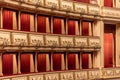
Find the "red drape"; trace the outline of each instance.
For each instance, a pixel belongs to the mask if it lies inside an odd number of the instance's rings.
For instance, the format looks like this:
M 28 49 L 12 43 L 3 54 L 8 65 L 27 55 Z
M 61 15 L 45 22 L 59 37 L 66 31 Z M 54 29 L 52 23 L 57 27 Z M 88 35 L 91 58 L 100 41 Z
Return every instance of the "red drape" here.
M 111 7 L 113 7 L 113 0 L 104 0 L 104 6 Z
M 38 16 L 37 21 L 37 32 L 46 33 L 46 17 L 44 16 Z
M 82 35 L 85 36 L 89 36 L 89 22 L 82 22 Z
M 88 61 L 89 57 L 89 54 L 85 53 L 87 54 L 82 54 L 82 68 L 84 69 L 88 69 L 89 67 L 89 59 Z
M 115 51 L 115 33 L 116 25 L 109 24 L 105 24 L 104 27 L 104 67 L 107 67 L 105 68 L 109 67 L 113 67 L 113 59 Z
M 68 69 L 71 70 L 75 70 L 76 68 L 76 59 L 75 61 L 76 58 L 74 53 L 70 53 L 67 55 L 68 61 Z
M 10 10 L 5 10 L 4 8 L 3 13 L 3 29 L 13 29 L 13 12 Z
M 61 29 L 62 31 L 61 27 L 62 27 L 61 23 L 61 19 L 59 18 L 54 18 L 53 21 L 53 33 L 56 34 L 61 34 Z
M 46 53 L 42 53 L 38 54 L 38 72 L 45 72 L 46 70 Z
M 26 53 L 22 53 L 24 54 L 21 54 L 21 61 L 20 59 L 21 63 L 20 61 L 21 65 L 21 73 L 30 73 L 30 54 Z
M 53 70 L 55 70 L 60 71 L 61 69 L 61 63 L 62 65 L 61 60 L 61 56 L 62 58 L 61 53 L 54 53 L 52 59 L 53 57 Z
M 68 35 L 75 35 L 75 21 L 73 20 L 68 20 Z
M 6 75 L 13 74 L 13 54 L 3 54 L 3 59 L 2 57 L 3 63 L 2 61 L 3 70 L 3 74 Z
M 75 1 L 87 3 L 90 3 L 90 0 L 73 0 Z
M 25 13 L 21 13 L 21 31 L 30 31 L 30 14 Z

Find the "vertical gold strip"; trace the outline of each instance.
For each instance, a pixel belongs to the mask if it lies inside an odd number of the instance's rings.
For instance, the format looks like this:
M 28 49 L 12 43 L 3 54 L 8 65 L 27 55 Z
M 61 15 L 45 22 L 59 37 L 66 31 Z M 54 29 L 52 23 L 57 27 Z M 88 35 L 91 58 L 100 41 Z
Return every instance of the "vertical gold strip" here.
M 30 72 L 34 72 L 34 63 L 33 54 L 30 54 Z
M 30 31 L 33 31 L 34 33 L 35 29 L 35 24 L 34 19 L 34 15 L 30 15 Z
M 65 70 L 65 65 L 64 54 L 61 54 L 61 62 L 62 62 L 61 66 L 61 70 Z
M 13 29 L 16 30 L 17 30 L 17 21 L 16 16 L 16 12 L 13 11 Z
M 18 14 L 18 30 L 21 30 L 21 18 L 20 20 L 21 11 L 19 11 Z
M 46 54 L 46 71 L 50 71 L 50 61 L 49 54 Z
M 21 74 L 21 69 L 20 58 L 21 52 L 19 52 L 18 55 L 18 74 Z
M 2 66 L 2 52 L 0 52 L 0 76 L 3 76 L 2 69 L 3 69 Z
M 17 74 L 17 61 L 16 54 L 13 54 L 13 74 Z
M 3 26 L 3 8 L 1 8 L 0 15 L 0 19 L 1 23 L 0 27 L 2 30 Z
M 46 32 L 49 33 L 50 33 L 50 26 L 49 17 L 46 17 Z
M 61 19 L 61 24 L 62 30 L 62 34 L 65 34 L 65 28 L 64 23 L 64 19 Z
M 36 51 L 35 56 L 35 72 L 38 72 L 37 65 L 37 55 L 38 53 Z

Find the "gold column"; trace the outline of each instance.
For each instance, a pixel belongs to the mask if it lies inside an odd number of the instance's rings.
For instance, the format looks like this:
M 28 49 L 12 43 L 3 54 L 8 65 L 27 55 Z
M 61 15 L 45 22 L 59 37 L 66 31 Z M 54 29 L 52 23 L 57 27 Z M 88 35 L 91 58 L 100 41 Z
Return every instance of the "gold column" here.
M 18 30 L 21 30 L 21 23 L 20 19 L 21 11 L 19 11 L 18 14 Z
M 80 54 L 79 65 L 80 69 L 82 69 L 82 51 Z
M 18 74 L 21 74 L 21 67 L 20 60 L 20 56 L 21 52 L 19 52 L 18 55 Z
M 53 16 L 51 16 L 51 33 L 53 33 Z
M 68 18 L 66 18 L 66 34 L 68 34 Z
M 51 52 L 51 71 L 53 71 L 53 52 Z
M 68 70 L 68 61 L 67 56 L 68 52 L 66 52 L 66 54 L 64 55 L 66 55 L 65 59 L 66 65 L 66 70 Z
M 1 23 L 0 27 L 2 30 L 3 26 L 3 8 L 1 8 L 0 15 L 0 22 L 1 20 L 0 24 Z
M 39 52 L 36 52 L 35 55 L 35 72 L 38 72 L 37 65 L 37 53 Z
M 2 69 L 2 51 L 0 54 L 0 76 L 3 76 Z
M 37 32 L 37 14 L 35 14 L 35 32 Z

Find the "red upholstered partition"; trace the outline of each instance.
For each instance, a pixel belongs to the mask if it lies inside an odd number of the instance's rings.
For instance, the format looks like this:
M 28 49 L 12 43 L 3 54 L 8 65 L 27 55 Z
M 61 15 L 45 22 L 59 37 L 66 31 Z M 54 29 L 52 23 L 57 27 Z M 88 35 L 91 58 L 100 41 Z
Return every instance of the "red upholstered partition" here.
M 68 69 L 71 70 L 75 70 L 76 68 L 76 58 L 74 53 L 70 53 L 67 55 L 68 61 Z
M 46 33 L 46 17 L 44 16 L 38 16 L 37 19 L 37 32 Z
M 89 36 L 89 22 L 82 22 L 82 35 L 85 36 Z
M 84 69 L 88 69 L 89 67 L 89 54 L 85 53 L 87 54 L 82 54 L 82 68 Z
M 13 12 L 10 10 L 8 10 L 4 9 L 3 12 L 3 29 L 13 29 Z
M 104 6 L 109 7 L 113 7 L 113 0 L 104 0 Z
M 68 35 L 75 35 L 75 21 L 73 20 L 68 20 Z
M 20 17 L 21 21 L 21 31 L 30 31 L 30 14 L 26 13 L 21 13 L 21 19 Z
M 9 54 L 11 53 L 7 54 L 6 53 L 4 54 L 3 55 L 2 61 L 3 59 L 2 63 L 3 71 L 4 76 L 5 75 L 13 74 L 13 54 Z
M 21 73 L 30 73 L 30 54 L 28 53 L 22 53 L 21 56 L 21 61 L 20 59 L 21 67 Z
M 113 67 L 113 59 L 115 51 L 115 34 L 116 30 L 115 32 L 116 26 L 115 25 L 109 24 L 105 24 L 104 27 L 104 66 L 105 68 L 109 67 Z
M 73 0 L 75 1 L 87 3 L 90 3 L 90 0 Z
M 53 33 L 56 34 L 61 34 L 62 27 L 61 23 L 61 19 L 59 18 L 54 18 L 53 21 Z
M 61 64 L 62 64 L 61 60 L 62 56 L 61 55 L 63 54 L 59 53 L 54 53 L 52 59 L 53 57 L 53 70 L 60 71 L 61 69 Z
M 38 62 L 38 66 L 37 64 L 38 70 L 38 72 L 45 72 L 46 70 L 46 53 L 39 53 L 38 56 L 38 60 L 37 58 Z

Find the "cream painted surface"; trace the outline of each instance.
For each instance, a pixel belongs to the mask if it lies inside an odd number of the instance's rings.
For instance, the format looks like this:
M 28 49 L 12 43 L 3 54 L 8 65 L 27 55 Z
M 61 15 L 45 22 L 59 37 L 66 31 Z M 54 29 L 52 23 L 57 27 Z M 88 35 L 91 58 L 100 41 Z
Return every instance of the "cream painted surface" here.
M 98 15 L 100 14 L 100 7 L 98 6 L 89 5 L 88 8 L 88 12 L 89 14 Z
M 3 69 L 2 64 L 2 53 L 0 53 L 0 76 L 3 76 L 2 69 Z
M 49 17 L 46 17 L 46 32 L 49 33 L 50 33 L 50 26 Z
M 79 72 L 75 72 L 75 80 L 87 80 L 88 78 L 87 73 L 88 75 L 87 71 L 77 71 Z
M 27 80 L 27 77 L 18 77 L 16 78 L 12 78 L 12 80 Z
M 76 63 L 75 61 L 76 65 L 76 70 L 79 70 L 79 61 L 78 54 L 75 54 L 75 59 Z
M 80 47 L 84 46 L 84 47 L 88 45 L 87 42 L 87 38 L 85 37 L 75 37 L 75 45 L 76 47 Z
M 73 72 L 67 72 L 63 73 L 60 73 L 60 80 L 74 80 L 73 76 Z
M 79 28 L 78 21 L 75 21 L 75 34 L 78 35 L 79 35 Z
M 49 54 L 46 54 L 46 71 L 50 71 L 50 61 Z
M 115 0 L 116 2 L 116 8 L 120 8 L 120 0 Z
M 61 28 L 62 32 L 60 33 L 65 34 L 65 26 L 64 19 L 61 19 L 62 30 Z
M 100 39 L 98 38 L 89 38 L 89 46 L 92 47 L 96 47 L 100 46 Z
M 17 74 L 17 69 L 18 71 L 17 66 L 17 61 L 16 54 L 12 54 L 13 56 L 13 74 Z
M 119 22 L 116 26 L 116 67 L 120 67 L 120 24 Z
M 61 70 L 65 70 L 65 61 L 64 54 L 61 54 L 61 62 L 62 62 L 61 66 Z

